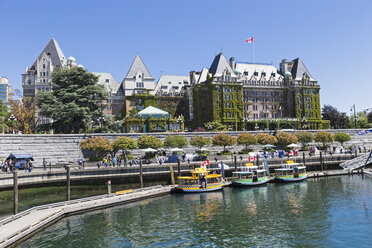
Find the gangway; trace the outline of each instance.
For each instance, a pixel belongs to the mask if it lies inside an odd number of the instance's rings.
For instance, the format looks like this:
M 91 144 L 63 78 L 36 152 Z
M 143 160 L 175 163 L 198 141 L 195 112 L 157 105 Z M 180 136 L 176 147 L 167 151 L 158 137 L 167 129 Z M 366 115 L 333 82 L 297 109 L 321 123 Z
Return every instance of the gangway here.
M 340 164 L 341 167 L 345 170 L 353 171 L 366 166 L 372 165 L 372 150 L 369 154 L 365 154 L 361 156 L 359 156 L 353 159 Z

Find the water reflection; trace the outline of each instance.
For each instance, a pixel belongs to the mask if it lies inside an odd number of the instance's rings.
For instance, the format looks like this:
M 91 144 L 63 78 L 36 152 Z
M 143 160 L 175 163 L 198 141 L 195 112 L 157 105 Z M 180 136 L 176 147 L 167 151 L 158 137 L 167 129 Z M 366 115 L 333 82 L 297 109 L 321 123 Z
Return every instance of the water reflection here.
M 172 195 L 143 201 L 122 206 L 66 218 L 23 243 L 19 247 L 180 247 L 319 247 L 353 246 L 357 241 L 359 246 L 368 246 L 372 231 L 372 220 L 368 213 L 368 208 L 372 208 L 372 180 L 368 183 L 357 177 L 335 177 L 290 184 L 269 184 L 265 187 L 240 189 L 228 188 L 223 191 L 201 194 L 179 195 Z

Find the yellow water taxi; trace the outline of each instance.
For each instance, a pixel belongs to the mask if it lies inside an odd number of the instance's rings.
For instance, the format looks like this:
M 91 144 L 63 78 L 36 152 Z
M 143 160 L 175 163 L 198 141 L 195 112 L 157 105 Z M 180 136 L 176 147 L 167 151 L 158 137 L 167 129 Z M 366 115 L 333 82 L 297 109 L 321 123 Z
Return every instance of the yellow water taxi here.
M 224 185 L 224 181 L 222 177 L 222 174 L 218 174 L 215 172 L 212 173 L 202 166 L 202 167 L 191 170 L 191 176 L 184 176 L 178 177 L 178 186 L 176 187 L 177 191 L 188 193 L 196 193 L 214 191 L 222 189 Z

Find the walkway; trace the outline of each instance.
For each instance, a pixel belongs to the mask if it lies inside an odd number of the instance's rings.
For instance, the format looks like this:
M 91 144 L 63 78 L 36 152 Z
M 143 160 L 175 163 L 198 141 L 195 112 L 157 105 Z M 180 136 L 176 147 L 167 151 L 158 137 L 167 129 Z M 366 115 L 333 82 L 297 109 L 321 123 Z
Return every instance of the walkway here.
M 161 186 L 157 186 L 125 191 L 114 194 L 97 196 L 52 204 L 35 207 L 0 221 L 0 247 L 6 247 L 22 239 L 68 214 L 74 214 L 90 210 L 102 208 L 140 200 L 146 198 L 169 194 L 173 186 Z

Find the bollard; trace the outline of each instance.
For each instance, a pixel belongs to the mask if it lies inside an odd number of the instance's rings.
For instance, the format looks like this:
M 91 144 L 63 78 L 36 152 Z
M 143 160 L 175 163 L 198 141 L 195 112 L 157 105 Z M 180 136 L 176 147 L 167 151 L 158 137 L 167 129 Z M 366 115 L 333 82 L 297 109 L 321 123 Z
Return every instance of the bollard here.
M 237 159 L 235 154 L 234 156 L 234 163 L 235 171 L 237 171 Z
M 14 202 L 13 206 L 14 214 L 15 216 L 18 212 L 18 178 L 17 171 L 13 171 L 13 184 Z
M 68 164 L 66 167 L 66 172 L 67 188 L 67 201 L 70 201 L 70 167 Z
M 180 160 L 178 157 L 177 161 L 178 171 L 178 176 L 181 176 L 181 169 L 180 164 Z
M 143 170 L 142 163 L 142 159 L 140 159 L 140 187 L 143 188 Z
M 323 161 L 322 156 L 322 152 L 320 152 L 320 161 L 321 171 L 323 171 L 323 166 L 322 159 Z
M 108 191 L 108 196 L 110 196 L 111 192 L 111 180 L 109 180 L 107 181 Z
M 306 168 L 305 154 L 305 152 L 303 152 L 303 163 Z
M 174 185 L 175 185 L 175 180 L 173 166 L 172 164 L 169 164 L 170 171 L 171 177 L 171 184 Z

